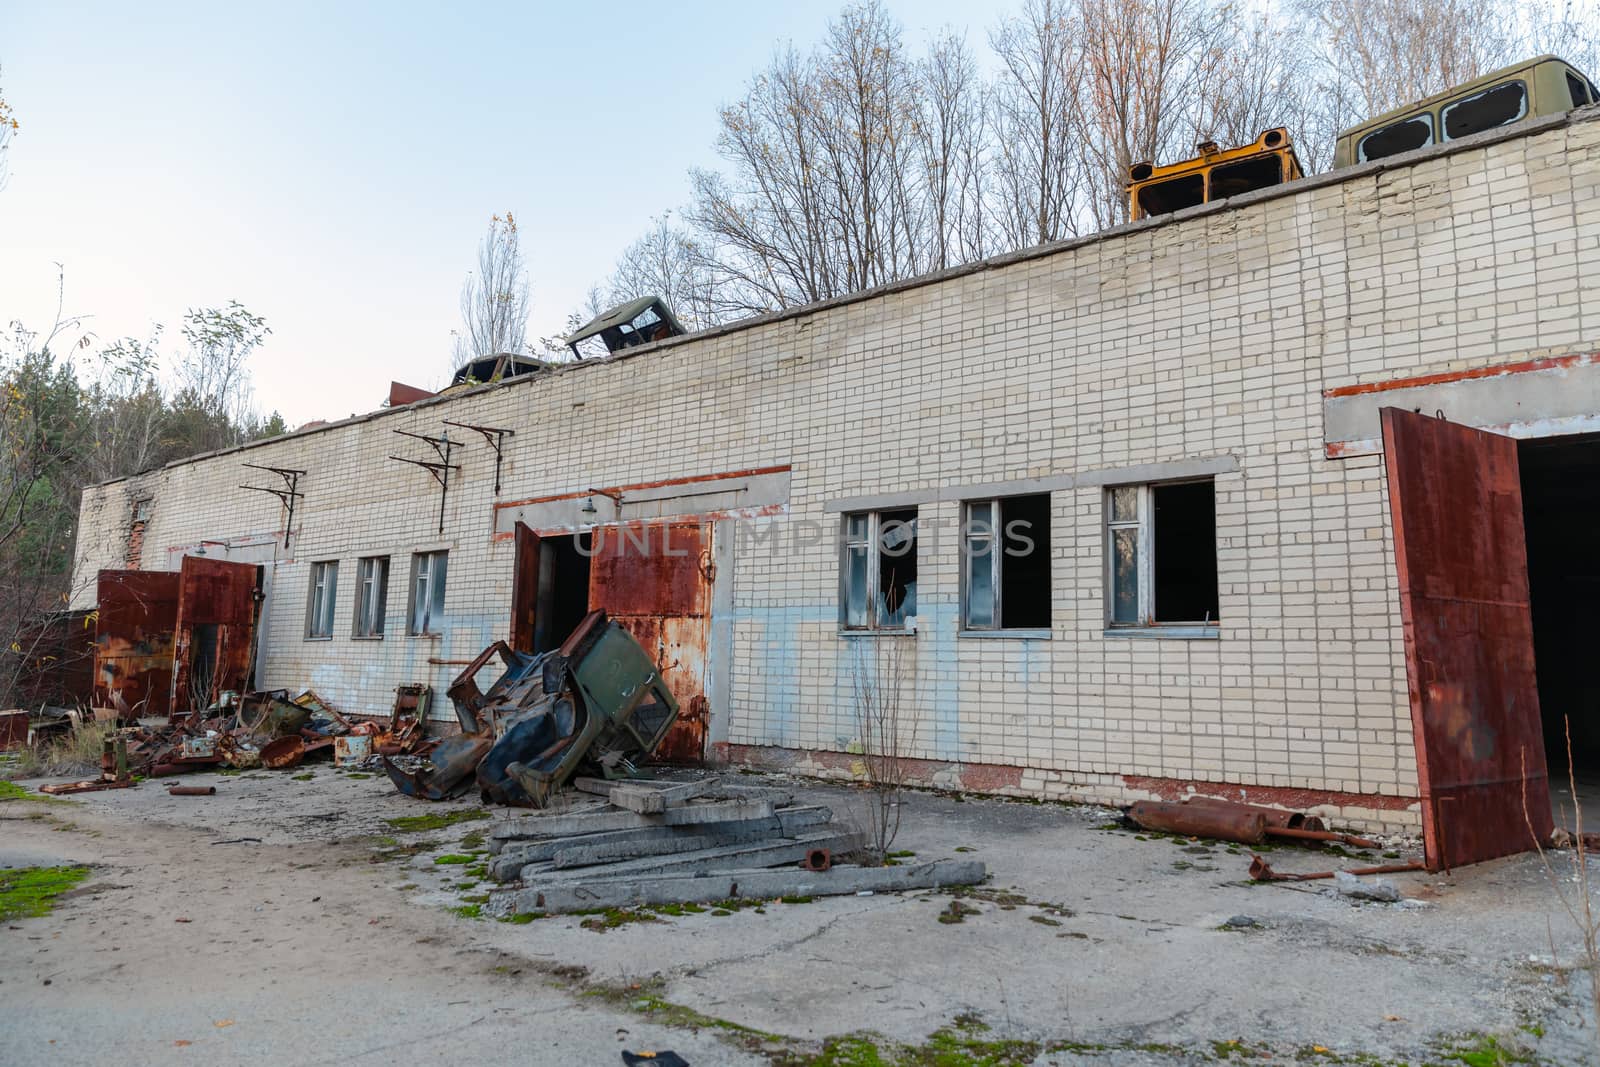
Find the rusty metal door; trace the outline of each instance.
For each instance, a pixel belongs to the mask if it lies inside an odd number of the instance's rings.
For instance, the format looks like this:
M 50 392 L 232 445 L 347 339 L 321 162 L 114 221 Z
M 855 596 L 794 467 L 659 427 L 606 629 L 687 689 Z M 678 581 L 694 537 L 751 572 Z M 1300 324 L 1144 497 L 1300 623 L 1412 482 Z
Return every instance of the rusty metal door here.
M 251 684 L 254 664 L 254 630 L 260 598 L 260 569 L 259 565 L 187 555 L 182 561 L 179 574 L 177 620 L 173 656 L 171 715 L 176 718 L 212 704 L 223 691 L 243 692 Z
M 515 524 L 512 615 L 510 645 L 518 651 L 531 652 L 534 648 L 535 624 L 538 604 L 540 559 L 539 555 L 541 537 L 520 521 Z
M 704 756 L 708 730 L 707 655 L 710 626 L 711 585 L 714 575 L 711 525 L 693 522 L 660 522 L 601 527 L 594 529 L 590 577 L 590 608 L 602 608 L 634 636 L 662 667 L 662 677 L 679 705 L 679 717 L 657 751 L 657 757 L 672 762 L 700 762 Z
M 1435 871 L 1528 850 L 1551 832 L 1552 820 L 1536 680 L 1517 445 L 1513 439 L 1394 408 L 1384 408 L 1381 417 L 1399 576 L 1409 694 L 1421 792 L 1427 865 Z
M 103 570 L 98 573 L 93 702 L 95 706 L 113 708 L 129 717 L 167 715 L 170 707 L 172 665 L 179 592 L 179 575 L 174 572 L 125 570 Z

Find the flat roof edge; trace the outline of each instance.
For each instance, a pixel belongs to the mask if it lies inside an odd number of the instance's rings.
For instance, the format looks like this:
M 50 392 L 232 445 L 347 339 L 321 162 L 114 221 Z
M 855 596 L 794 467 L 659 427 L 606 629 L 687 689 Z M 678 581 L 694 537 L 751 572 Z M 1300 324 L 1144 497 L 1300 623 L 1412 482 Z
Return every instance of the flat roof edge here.
M 495 389 L 529 386 L 563 375 L 787 321 L 803 319 L 822 312 L 1041 259 L 1207 215 L 1218 214 L 1330 186 L 1339 185 L 1441 158 L 1569 126 L 1600 120 L 1600 104 L 1536 118 L 1370 162 L 1330 170 L 1271 187 L 1078 236 L 1005 253 L 814 302 L 743 318 L 699 331 L 631 347 L 609 356 L 552 364 L 549 370 L 437 395 L 396 407 L 386 407 L 305 429 L 177 459 L 155 468 L 84 486 L 83 492 L 208 460 L 476 396 Z

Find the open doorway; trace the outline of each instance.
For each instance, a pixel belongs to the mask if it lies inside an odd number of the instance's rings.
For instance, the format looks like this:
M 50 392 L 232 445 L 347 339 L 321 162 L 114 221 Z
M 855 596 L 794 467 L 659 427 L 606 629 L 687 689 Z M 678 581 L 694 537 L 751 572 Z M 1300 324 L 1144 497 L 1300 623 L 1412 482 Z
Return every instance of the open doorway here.
M 1600 675 L 1593 658 L 1600 645 L 1600 552 L 1600 433 L 1525 440 L 1518 444 L 1537 680 L 1545 749 L 1558 825 L 1571 826 L 1574 804 L 1569 788 L 1566 729 L 1570 723 L 1572 765 L 1587 828 L 1600 828 Z
M 542 537 L 520 525 L 517 532 L 516 573 L 516 603 L 514 607 L 513 646 L 523 651 L 541 653 L 557 649 L 589 611 L 591 536 L 589 532 L 558 534 Z

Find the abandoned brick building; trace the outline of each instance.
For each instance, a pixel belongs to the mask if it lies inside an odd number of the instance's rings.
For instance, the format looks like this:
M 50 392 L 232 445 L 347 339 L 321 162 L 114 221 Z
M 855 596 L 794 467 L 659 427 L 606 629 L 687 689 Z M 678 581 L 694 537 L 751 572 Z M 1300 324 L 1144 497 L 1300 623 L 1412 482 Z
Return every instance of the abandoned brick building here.
M 1593 648 L 1600 460 L 1600 111 L 1589 107 L 878 289 L 371 413 L 94 487 L 83 495 L 75 605 L 114 614 L 101 571 L 179 571 L 231 560 L 260 590 L 254 631 L 194 605 L 179 659 L 215 656 L 230 632 L 248 632 L 256 687 L 313 688 L 347 713 L 386 714 L 400 684 L 431 685 L 434 719 L 451 719 L 442 691 L 464 663 L 497 638 L 549 649 L 589 606 L 602 606 L 648 639 L 685 711 L 671 753 L 822 773 L 848 772 L 859 748 L 853 709 L 860 680 L 899 677 L 918 780 L 935 786 L 1110 802 L 1193 791 L 1315 807 L 1357 824 L 1488 826 L 1527 779 L 1543 796 L 1543 726 L 1600 711 L 1583 652 Z M 162 705 L 161 685 L 117 677 L 108 658 L 100 684 Z M 1009 554 L 973 551 L 1020 520 L 1029 536 Z M 1478 852 L 1469 826 L 1445 847 Z

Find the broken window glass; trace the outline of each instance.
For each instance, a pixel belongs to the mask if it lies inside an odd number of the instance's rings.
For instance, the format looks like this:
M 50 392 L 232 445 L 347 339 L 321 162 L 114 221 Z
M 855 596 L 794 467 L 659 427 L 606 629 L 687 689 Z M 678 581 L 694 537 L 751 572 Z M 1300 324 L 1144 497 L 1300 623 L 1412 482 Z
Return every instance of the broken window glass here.
M 1282 182 L 1284 168 L 1282 158 L 1277 155 L 1267 155 L 1220 166 L 1214 167 L 1210 174 L 1209 201 L 1215 201 L 1274 186 Z
M 916 510 L 911 509 L 881 513 L 878 540 L 878 626 L 892 628 L 903 628 L 908 618 L 916 615 L 917 560 L 916 555 Z
M 1573 107 L 1581 107 L 1591 102 L 1587 93 L 1584 80 L 1569 71 L 1564 75 Z
M 1157 216 L 1200 204 L 1205 201 L 1204 176 L 1198 173 L 1148 185 L 1138 191 L 1139 206 L 1145 216 Z
M 1525 84 L 1520 80 L 1514 80 L 1490 88 L 1445 107 L 1441 113 L 1445 140 L 1452 140 L 1518 121 L 1527 115 L 1527 92 Z
M 1434 139 L 1432 114 L 1422 114 L 1383 127 L 1363 137 L 1358 145 L 1358 160 L 1369 161 L 1395 155 L 1431 144 Z
M 967 502 L 963 536 L 966 575 L 964 627 L 969 630 L 1024 630 L 1047 629 L 1051 625 L 1050 538 L 1049 494 L 1033 495 Z
M 1214 482 L 1205 480 L 1112 488 L 1107 494 L 1107 621 L 1112 627 L 1169 626 L 1216 626 L 1219 616 Z
M 916 508 L 890 511 L 856 513 L 844 515 L 841 566 L 841 625 L 848 629 L 904 629 L 916 614 L 917 554 Z

